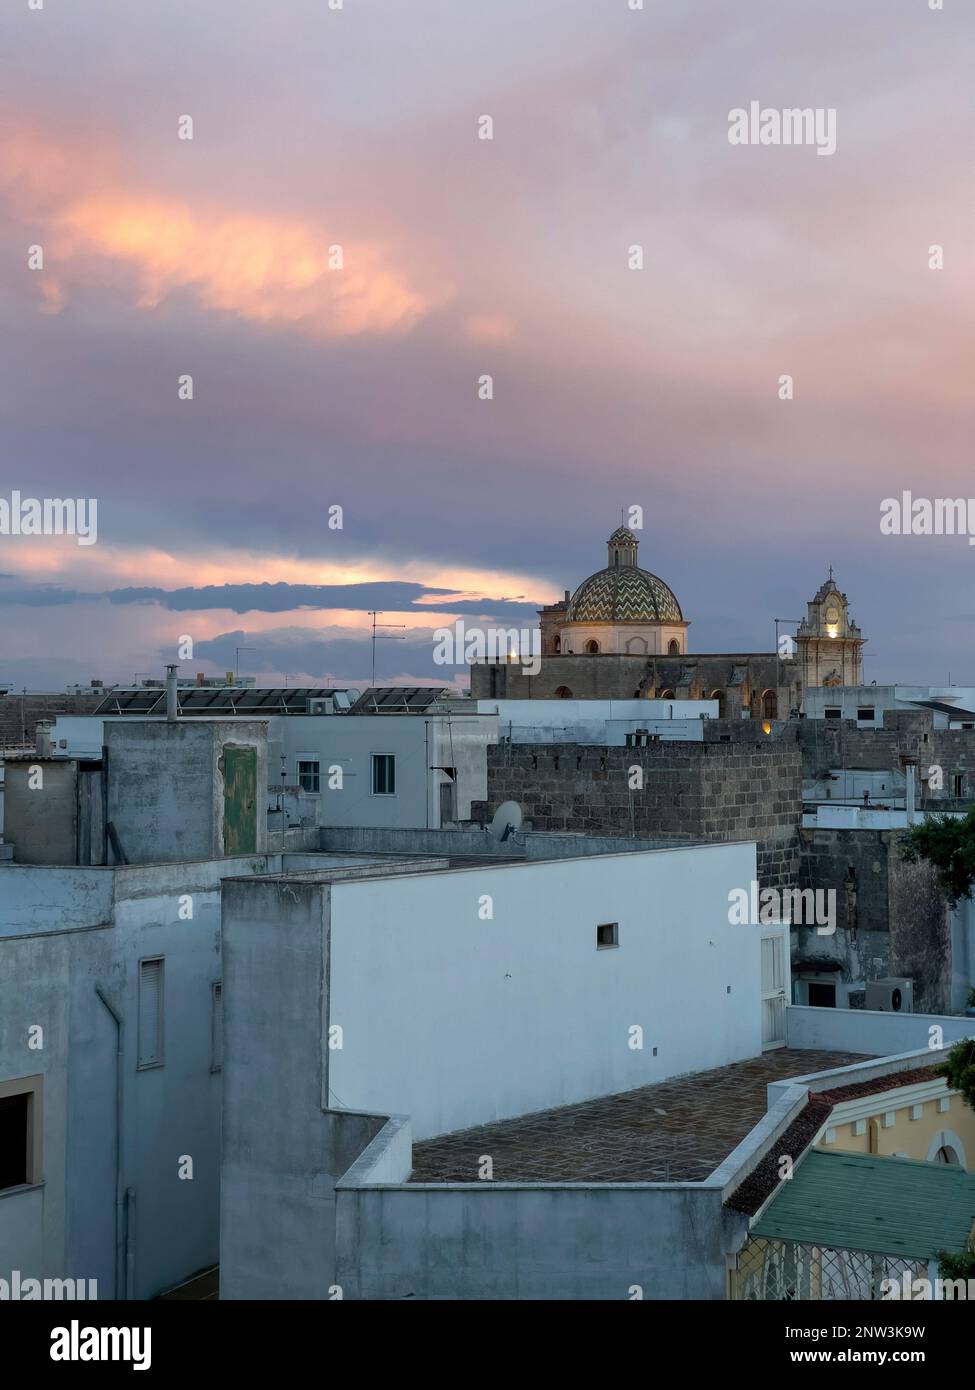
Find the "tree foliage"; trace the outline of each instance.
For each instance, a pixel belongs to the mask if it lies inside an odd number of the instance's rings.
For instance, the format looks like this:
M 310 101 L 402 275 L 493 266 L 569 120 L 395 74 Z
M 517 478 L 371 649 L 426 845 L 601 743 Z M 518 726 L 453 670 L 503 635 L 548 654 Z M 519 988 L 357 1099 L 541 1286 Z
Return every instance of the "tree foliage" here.
M 926 861 L 936 867 L 941 885 L 951 906 L 969 895 L 975 882 L 975 806 L 962 818 L 955 819 L 941 815 L 930 815 L 920 824 L 909 829 L 902 844 L 901 851 L 902 857 L 909 862 Z
M 955 1043 L 950 1050 L 944 1063 L 934 1068 L 937 1074 L 944 1077 L 950 1089 L 960 1092 L 965 1101 L 971 1108 L 975 1109 L 975 1038 L 967 1038 Z
M 941 1277 L 948 1279 L 975 1279 L 975 1246 L 969 1244 L 964 1251 L 956 1253 L 943 1250 L 937 1252 Z

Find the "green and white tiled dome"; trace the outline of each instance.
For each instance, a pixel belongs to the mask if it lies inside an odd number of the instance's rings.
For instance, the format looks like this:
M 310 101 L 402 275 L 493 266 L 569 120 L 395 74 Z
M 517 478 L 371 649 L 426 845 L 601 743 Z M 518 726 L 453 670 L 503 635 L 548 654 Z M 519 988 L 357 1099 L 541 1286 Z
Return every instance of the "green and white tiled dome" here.
M 587 578 L 577 589 L 570 600 L 567 615 L 568 622 L 591 623 L 683 623 L 683 616 L 676 597 L 667 585 L 655 575 L 632 564 L 609 566 Z M 612 541 L 623 539 L 615 532 Z

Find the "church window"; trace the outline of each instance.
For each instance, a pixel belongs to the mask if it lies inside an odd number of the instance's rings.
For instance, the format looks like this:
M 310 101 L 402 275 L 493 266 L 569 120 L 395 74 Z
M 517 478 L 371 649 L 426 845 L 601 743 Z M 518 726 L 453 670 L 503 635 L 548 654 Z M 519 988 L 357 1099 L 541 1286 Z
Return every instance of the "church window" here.
M 668 645 L 668 655 L 673 656 L 680 655 L 680 646 L 677 639 L 671 639 Z
M 595 640 L 591 640 L 586 643 L 586 652 L 590 654 L 595 654 L 599 652 L 599 645 Z
M 557 655 L 561 650 L 561 639 L 558 635 L 554 639 L 554 651 Z
M 557 688 L 554 693 L 554 698 L 564 699 L 568 699 L 572 698 L 572 691 L 567 687 L 563 685 Z
M 771 690 L 766 690 L 762 696 L 762 716 L 766 719 L 773 719 L 777 718 L 777 696 L 775 691 Z

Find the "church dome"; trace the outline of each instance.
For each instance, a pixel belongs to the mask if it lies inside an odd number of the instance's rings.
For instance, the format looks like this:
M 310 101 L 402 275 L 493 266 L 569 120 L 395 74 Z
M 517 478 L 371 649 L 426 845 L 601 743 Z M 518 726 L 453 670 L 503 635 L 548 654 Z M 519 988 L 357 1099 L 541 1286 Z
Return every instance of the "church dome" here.
M 683 616 L 675 595 L 661 579 L 636 565 L 637 538 L 626 527 L 618 527 L 608 540 L 610 564 L 585 580 L 576 590 L 569 603 L 566 617 L 569 622 L 590 623 L 683 623 Z

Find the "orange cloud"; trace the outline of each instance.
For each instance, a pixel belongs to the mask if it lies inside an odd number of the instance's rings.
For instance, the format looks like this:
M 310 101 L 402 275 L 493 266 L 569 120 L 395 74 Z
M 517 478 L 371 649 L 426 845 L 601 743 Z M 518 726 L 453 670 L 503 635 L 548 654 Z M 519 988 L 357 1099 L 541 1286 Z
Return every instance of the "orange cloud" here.
M 45 272 L 38 272 L 44 312 L 57 312 L 67 297 L 67 285 L 104 282 L 106 266 L 132 278 L 137 307 L 151 310 L 177 291 L 190 292 L 205 309 L 226 312 L 260 324 L 298 326 L 316 338 L 340 338 L 362 334 L 386 334 L 409 329 L 432 308 L 435 296 L 413 286 L 380 242 L 346 242 L 308 221 L 209 208 L 197 209 L 187 203 L 136 192 L 102 161 L 91 165 L 91 186 L 78 182 L 85 159 L 32 132 L 20 132 L 5 140 L 0 161 L 0 188 L 19 216 L 39 226 L 34 238 L 45 243 Z M 435 297 L 440 301 L 450 292 L 440 288 Z

